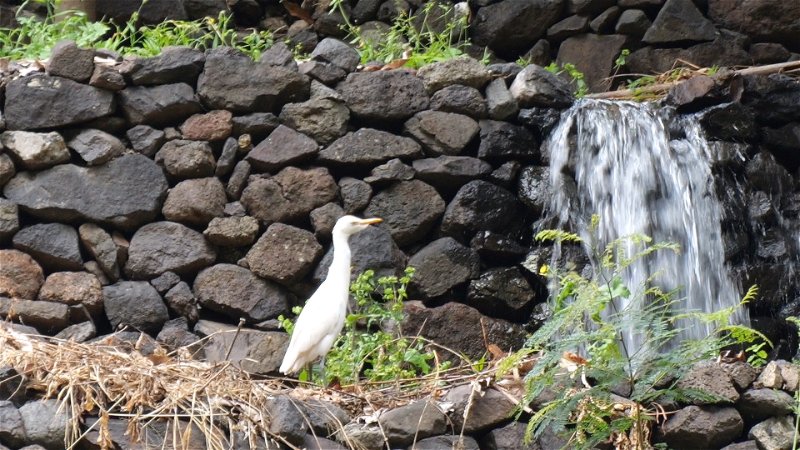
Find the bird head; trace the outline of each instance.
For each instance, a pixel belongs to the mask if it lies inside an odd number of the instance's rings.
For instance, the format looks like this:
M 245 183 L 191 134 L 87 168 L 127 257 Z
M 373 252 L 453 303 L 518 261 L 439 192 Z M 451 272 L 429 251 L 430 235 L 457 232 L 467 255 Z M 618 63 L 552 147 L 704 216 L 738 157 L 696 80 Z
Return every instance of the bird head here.
M 382 219 L 378 218 L 370 218 L 362 219 L 351 215 L 347 215 L 338 219 L 333 230 L 334 233 L 340 233 L 349 236 L 363 230 L 370 225 L 382 222 Z

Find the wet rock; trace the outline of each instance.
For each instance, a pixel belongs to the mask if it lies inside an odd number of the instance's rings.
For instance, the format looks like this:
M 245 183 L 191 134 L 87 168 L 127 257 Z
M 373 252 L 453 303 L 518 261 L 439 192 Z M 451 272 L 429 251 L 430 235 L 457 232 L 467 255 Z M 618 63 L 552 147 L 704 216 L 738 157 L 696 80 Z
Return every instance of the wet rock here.
M 277 171 L 287 166 L 307 162 L 315 158 L 319 150 L 319 145 L 310 137 L 284 125 L 280 125 L 264 140 L 254 147 L 248 154 L 246 159 L 256 171 L 267 172 Z
M 472 119 L 465 115 L 435 111 L 424 111 L 417 114 L 406 122 L 404 126 L 404 131 L 412 136 L 421 143 L 426 153 L 430 155 L 458 155 L 478 133 L 479 129 L 478 124 Z
M 775 159 L 773 155 L 762 151 L 755 155 L 746 163 L 745 172 L 752 189 L 757 189 L 765 192 L 774 198 L 780 198 L 783 194 L 789 190 L 792 185 L 792 180 L 786 169 L 781 166 Z
M 148 224 L 137 230 L 130 242 L 129 255 L 125 268 L 126 275 L 134 279 L 148 279 L 153 278 L 167 271 L 173 271 L 179 274 L 190 273 L 212 264 L 216 258 L 216 254 L 200 233 L 178 223 L 163 221 Z
M 535 136 L 524 127 L 505 122 L 489 120 L 480 120 L 480 145 L 478 151 L 478 157 L 482 159 L 500 160 L 515 159 L 520 160 L 535 161 L 539 159 L 539 143 Z
M 4 154 L 0 154 L 0 187 L 4 186 L 16 173 L 16 170 L 13 162 L 7 154 L 3 153 Z
M 32 257 L 25 253 L 15 250 L 0 250 L 0 260 L 4 261 L 0 269 L 0 295 L 7 296 L 12 298 L 35 299 L 40 288 L 44 282 L 44 277 L 42 269 Z
M 383 218 L 385 225 L 398 245 L 403 246 L 416 242 L 426 235 L 442 216 L 445 209 L 445 203 L 434 188 L 422 181 L 414 180 L 395 184 L 373 196 L 365 212 L 366 216 Z M 417 200 L 425 198 L 423 203 Z
M 38 300 L 61 303 L 71 306 L 82 305 L 95 317 L 99 316 L 102 312 L 103 306 L 103 296 L 101 283 L 94 275 L 84 272 L 54 272 L 47 277 L 38 295 Z
M 749 52 L 755 64 L 771 64 L 783 62 L 789 60 L 791 56 L 791 54 L 782 44 L 763 42 L 761 43 L 755 43 L 750 46 Z
M 691 61 L 695 64 L 706 67 L 717 65 L 731 66 L 751 64 L 751 58 L 745 49 L 749 42 L 746 36 L 730 31 L 721 29 L 714 41 L 695 45 L 686 49 L 678 48 L 659 48 L 648 46 L 632 52 L 627 59 L 627 70 L 639 73 L 661 73 L 672 69 L 676 60 Z
M 45 269 L 50 271 L 67 270 L 82 270 L 83 262 L 80 252 L 77 231 L 71 226 L 58 223 L 50 223 L 48 224 L 36 224 L 21 230 L 14 235 L 13 240 L 14 247 L 29 254 L 39 261 Z
M 426 65 L 420 68 L 417 73 L 423 80 L 426 90 L 431 94 L 447 86 L 456 85 L 466 86 L 482 90 L 491 79 L 491 74 L 483 64 L 467 55 Z
M 244 328 L 237 332 L 237 327 L 230 325 L 201 320 L 195 325 L 195 332 L 202 337 L 209 337 L 202 347 L 209 362 L 230 362 L 246 371 L 253 373 L 260 373 L 275 372 L 279 367 L 289 342 L 289 336 L 283 332 L 265 332 Z
M 510 93 L 504 80 L 500 79 L 496 79 L 488 84 L 485 91 L 489 118 L 496 120 L 504 120 L 511 116 L 516 115 L 519 109 L 515 98 Z
M 421 159 L 413 161 L 413 166 L 416 172 L 416 178 L 446 191 L 454 191 L 466 183 L 477 178 L 483 177 L 491 173 L 491 165 L 477 158 L 465 156 L 450 156 L 445 155 L 434 158 Z
M 103 164 L 116 157 L 120 156 L 125 150 L 125 146 L 119 139 L 112 135 L 103 131 L 95 129 L 83 129 L 68 140 L 67 145 L 71 149 L 75 150 L 88 165 L 98 165 Z
M 261 140 L 279 126 L 278 118 L 274 114 L 267 112 L 257 112 L 240 116 L 232 117 L 233 129 L 233 136 L 239 136 L 243 134 L 250 134 L 254 140 Z
M 750 76 L 744 77 L 744 89 L 741 102 L 759 113 L 757 120 L 761 122 L 780 125 L 793 120 L 800 120 L 800 114 L 795 106 L 800 99 L 800 84 L 790 77 L 780 74 L 774 74 L 767 76 Z
M 564 41 L 559 48 L 557 60 L 559 64 L 573 63 L 578 71 L 584 74 L 584 79 L 590 92 L 602 92 L 611 89 L 611 80 L 607 79 L 613 70 L 615 62 L 621 51 L 629 45 L 627 37 L 619 34 L 611 35 L 603 35 L 585 34 L 569 38 Z M 558 88 L 556 85 L 555 91 L 549 95 L 553 98 L 558 98 L 558 102 L 563 102 L 569 100 L 560 95 Z M 531 77 L 529 84 L 535 83 L 542 87 L 543 84 L 541 78 L 537 81 Z M 529 98 L 529 102 L 539 102 L 533 98 Z M 553 88 L 545 88 L 542 94 Z M 541 73 L 535 77 L 543 77 Z
M 206 56 L 206 62 L 197 84 L 197 94 L 208 108 L 229 110 L 234 113 L 265 112 L 275 111 L 280 104 L 301 101 L 308 98 L 310 83 L 308 78 L 294 70 L 281 66 L 257 63 L 245 55 L 231 48 L 219 47 L 209 51 Z
M 10 239 L 20 228 L 19 214 L 18 207 L 15 203 L 4 198 L 0 198 L 0 243 L 4 243 Z
M 411 283 L 412 290 L 425 298 L 433 298 L 440 297 L 450 292 L 458 286 L 479 276 L 479 259 L 477 253 L 473 250 L 460 244 L 455 240 L 449 237 L 445 237 L 434 241 L 422 248 L 409 260 L 409 264 L 418 270 Z
M 795 167 L 800 166 L 800 159 L 796 154 L 798 148 L 800 148 L 800 123 L 790 123 L 778 128 L 773 128 L 765 127 L 761 129 L 762 133 L 762 141 L 772 152 L 781 161 L 790 167 Z
M 487 46 L 502 56 L 518 54 L 530 48 L 537 40 L 545 35 L 546 30 L 558 20 L 561 13 L 563 4 L 563 0 L 505 0 L 480 8 L 476 13 L 471 25 L 471 35 L 474 43 L 481 46 Z M 508 30 L 515 30 L 512 34 Z
M 348 133 L 334 142 L 326 148 L 320 151 L 318 161 L 324 164 L 330 164 L 338 166 L 363 168 L 370 167 L 386 162 L 391 159 L 396 158 L 406 159 L 415 158 L 421 155 L 421 148 L 414 140 L 371 128 L 362 128 L 356 131 Z
M 207 142 L 186 140 L 178 139 L 169 141 L 162 146 L 155 156 L 155 162 L 163 165 L 168 174 L 179 179 L 209 177 L 214 174 L 215 166 L 216 162 L 211 147 Z
M 430 109 L 438 111 L 460 114 L 479 119 L 487 117 L 487 105 L 485 100 L 478 89 L 472 87 L 454 84 L 449 86 L 444 87 L 433 94 L 430 101 Z
M 454 403 L 453 412 L 450 416 L 455 429 L 463 430 L 466 435 L 490 429 L 506 421 L 513 414 L 516 405 L 504 395 L 497 390 L 489 388 L 482 392 L 473 392 L 473 385 L 463 385 L 452 388 L 445 396 L 443 400 Z M 466 419 L 464 419 L 464 412 L 469 403 L 470 408 Z
M 84 168 L 69 164 L 59 166 L 38 173 L 25 172 L 18 174 L 6 184 L 4 191 L 5 196 L 18 204 L 34 216 L 46 220 L 61 220 L 65 221 L 86 220 L 128 229 L 153 219 L 160 209 L 161 200 L 166 191 L 167 183 L 161 170 L 153 161 L 143 155 L 127 155 L 110 161 L 107 165 L 90 168 Z
M 65 341 L 69 341 L 81 343 L 89 341 L 97 336 L 97 329 L 91 321 L 85 321 L 80 323 L 68 326 L 54 336 L 57 339 L 61 339 Z
M 103 288 L 104 308 L 112 327 L 117 330 L 120 326 L 128 325 L 138 330 L 155 335 L 169 318 L 168 310 L 161 297 L 152 285 L 146 282 L 138 281 L 123 281 Z
M 515 421 L 501 428 L 496 428 L 488 432 L 481 440 L 482 449 L 491 450 L 540 450 L 539 444 L 534 441 L 528 444 L 523 443 L 526 432 L 527 424 Z
M 285 285 L 289 285 L 302 279 L 314 266 L 323 253 L 323 249 L 312 233 L 302 229 L 280 223 L 271 224 L 247 254 L 246 258 L 250 268 L 253 272 L 261 277 L 275 281 Z
M 351 268 L 351 279 L 368 269 L 374 270 L 376 277 L 387 276 L 396 276 L 401 274 L 407 263 L 407 256 L 398 248 L 387 229 L 372 226 L 355 235 L 351 236 L 349 242 L 352 255 Z M 333 249 L 331 245 L 313 273 L 313 282 L 318 285 L 326 276 L 333 257 Z
M 737 404 L 737 408 L 744 419 L 749 423 L 757 423 L 772 417 L 783 416 L 791 413 L 794 402 L 793 397 L 785 392 L 779 390 L 769 389 L 749 389 L 742 394 Z
M 368 204 L 372 195 L 372 188 L 368 183 L 355 178 L 345 177 L 339 180 L 339 187 L 344 211 L 348 214 L 353 214 L 359 212 L 365 208 Z
M 131 124 L 163 125 L 178 122 L 196 113 L 200 112 L 202 108 L 196 97 L 193 88 L 185 83 L 172 84 L 149 87 L 139 86 L 130 86 L 118 93 L 120 106 L 125 116 Z
M 385 434 L 389 445 L 398 446 L 406 446 L 419 439 L 444 433 L 446 430 L 447 418 L 435 403 L 425 400 L 421 400 L 388 411 L 380 415 L 378 421 Z
M 657 436 L 671 447 L 680 448 L 719 448 L 731 442 L 740 435 L 743 429 L 743 422 L 738 412 L 733 407 L 695 406 L 689 406 L 679 410 L 673 415 L 658 429 Z
M 541 216 L 550 203 L 550 200 L 553 193 L 550 181 L 550 171 L 549 167 L 539 166 L 527 166 L 521 171 L 517 188 L 517 194 L 519 199 L 537 216 Z
M 778 42 L 785 45 L 794 51 L 800 50 L 796 37 L 800 31 L 800 25 L 797 20 L 800 15 L 800 5 L 792 2 L 784 2 L 777 0 L 770 0 L 754 4 L 738 2 L 734 0 L 710 0 L 708 4 L 708 15 L 710 19 L 724 27 L 742 32 L 758 41 Z
M 280 222 L 291 222 L 303 219 L 314 209 L 327 203 L 335 200 L 338 188 L 334 180 L 326 168 L 315 168 L 303 170 L 292 167 L 287 167 L 274 176 L 268 179 L 259 178 L 251 181 L 242 193 L 241 202 L 246 208 L 249 214 L 258 219 L 263 223 Z
M 147 125 L 137 125 L 127 131 L 126 135 L 132 146 L 135 151 L 151 158 L 161 147 L 165 141 L 165 133 Z
M 710 41 L 716 38 L 716 30 L 713 23 L 705 17 L 690 0 L 667 0 L 654 21 L 643 37 L 643 41 L 649 44 L 660 44 L 690 41 Z
M 48 62 L 46 66 L 46 73 L 51 76 L 57 76 L 83 83 L 89 80 L 94 70 L 94 50 L 90 49 L 82 49 L 78 47 L 74 41 L 66 40 L 60 41 L 52 48 Z
M 346 133 L 350 115 L 350 111 L 342 102 L 327 98 L 313 98 L 305 102 L 285 104 L 280 112 L 280 119 L 285 125 L 312 137 L 318 142 L 324 145 L 332 142 Z
M 729 404 L 734 403 L 739 399 L 739 395 L 726 371 L 719 363 L 713 362 L 701 362 L 690 368 L 681 378 L 677 383 L 677 387 L 683 389 L 694 389 L 710 394 L 718 399 L 709 401 L 697 400 L 691 402 L 696 405 L 711 404 Z
M 332 38 L 325 38 L 318 44 L 310 55 L 313 60 L 325 61 L 334 65 L 347 72 L 353 72 L 360 62 L 360 57 L 358 53 L 354 48 L 339 40 Z
M 22 447 L 27 439 L 21 414 L 17 407 L 11 401 L 3 400 L 0 403 L 0 441 L 8 444 L 16 448 Z
M 250 324 L 273 318 L 288 311 L 289 294 L 281 287 L 269 281 L 261 279 L 249 270 L 232 264 L 218 264 L 201 271 L 194 283 L 194 292 L 199 302 L 203 307 L 226 315 L 234 319 L 244 317 Z
M 589 21 L 587 16 L 579 15 L 571 15 L 557 22 L 548 28 L 546 33 L 548 38 L 549 39 L 556 42 L 561 41 L 567 38 L 584 32 L 589 29 Z
M 37 300 L 31 300 L 11 299 L 0 296 L 0 316 L 8 320 L 16 320 L 28 326 L 34 327 L 40 331 L 51 335 L 63 329 L 69 324 L 70 314 L 70 310 L 68 306 L 60 303 Z
M 54 399 L 48 400 L 35 400 L 27 403 L 18 409 L 21 415 L 26 437 L 26 443 L 40 445 L 47 449 L 55 449 L 64 447 L 64 438 L 67 431 L 69 418 L 65 412 L 59 407 L 59 401 Z
M 196 114 L 191 116 L 179 127 L 184 139 L 190 140 L 207 141 L 219 141 L 228 138 L 231 134 L 233 126 L 232 121 L 232 115 L 229 111 L 221 110 L 217 110 L 202 114 Z
M 788 449 L 792 448 L 796 435 L 792 416 L 788 415 L 778 417 L 772 417 L 752 427 L 748 433 L 749 438 L 755 440 L 759 449 Z
M 186 83 L 193 86 L 204 66 L 205 56 L 203 52 L 193 48 L 180 46 L 162 48 L 159 55 L 147 58 L 137 58 L 133 60 L 129 73 L 130 80 L 136 85 L 159 85 L 177 83 Z
M 481 230 L 500 231 L 507 226 L 517 213 L 518 205 L 515 196 L 503 188 L 485 181 L 477 180 L 464 185 L 448 205 L 441 226 L 442 232 L 448 235 L 460 237 L 471 237 L 472 233 Z
M 470 281 L 467 293 L 467 303 L 487 315 L 508 320 L 514 322 L 526 322 L 537 296 L 530 284 L 516 267 L 492 268 L 482 274 L 479 278 Z
M 706 133 L 707 138 L 714 140 L 732 141 L 739 142 L 749 142 L 757 137 L 758 129 L 755 123 L 755 115 L 751 109 L 741 105 L 741 103 L 729 103 L 708 108 L 701 113 L 700 122 Z
M 249 216 L 241 217 L 216 217 L 211 220 L 203 234 L 209 242 L 215 245 L 225 247 L 243 247 L 252 244 L 256 239 L 259 229 L 259 225 L 257 219 Z
M 165 302 L 169 310 L 179 317 L 183 317 L 190 323 L 195 324 L 199 318 L 199 313 L 197 305 L 197 301 L 190 287 L 186 282 L 181 281 L 167 291 L 164 297 Z
M 212 219 L 222 216 L 227 199 L 224 187 L 219 179 L 214 177 L 183 180 L 170 190 L 162 208 L 162 213 L 167 220 L 193 225 L 207 225 Z
M 52 128 L 85 122 L 111 114 L 115 111 L 114 93 L 63 78 L 43 75 L 33 75 L 10 81 L 5 90 L 5 105 L 4 112 L 6 125 L 9 130 L 26 130 L 44 128 Z
M 488 261 L 494 264 L 500 264 L 517 263 L 522 260 L 527 252 L 527 248 L 511 237 L 501 234 L 488 231 L 481 231 L 476 234 L 470 242 L 470 246 L 477 251 L 482 260 Z
M 426 109 L 430 103 L 422 79 L 404 70 L 392 70 L 390 71 L 358 72 L 349 74 L 345 80 L 338 84 L 336 88 L 343 96 L 354 117 L 361 119 L 377 121 L 394 121 L 407 119 L 416 113 Z
M 21 131 L 7 131 L 0 134 L 0 142 L 17 162 L 21 169 L 39 170 L 48 168 L 61 163 L 68 162 L 70 158 L 69 152 L 62 136 L 58 132 L 40 133 Z

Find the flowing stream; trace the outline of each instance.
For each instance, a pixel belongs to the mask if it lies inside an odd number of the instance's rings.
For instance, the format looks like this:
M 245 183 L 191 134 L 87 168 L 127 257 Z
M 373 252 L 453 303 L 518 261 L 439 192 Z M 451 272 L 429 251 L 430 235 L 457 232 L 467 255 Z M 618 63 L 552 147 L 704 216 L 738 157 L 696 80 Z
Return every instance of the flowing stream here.
M 715 194 L 709 159 L 709 149 L 698 122 L 690 117 L 677 117 L 680 138 L 670 138 L 669 110 L 645 103 L 594 101 L 582 100 L 565 112 L 547 144 L 550 152 L 550 180 L 554 189 L 550 210 L 557 219 L 560 228 L 575 231 L 585 240 L 589 239 L 590 218 L 595 213 L 600 219 L 595 235 L 601 250 L 609 242 L 617 238 L 634 234 L 642 234 L 652 237 L 654 242 L 672 242 L 680 245 L 681 252 L 662 251 L 634 263 L 626 272 L 626 285 L 632 290 L 643 285 L 648 278 L 655 275 L 654 282 L 666 290 L 678 289 L 678 309 L 710 312 L 737 305 L 741 299 L 739 289 L 729 276 L 725 263 L 720 224 L 721 207 Z M 686 321 L 680 339 L 701 338 L 712 332 L 711 326 L 695 321 Z M 624 336 L 629 349 L 637 349 L 644 344 L 632 329 Z M 746 310 L 739 307 L 731 321 L 738 323 L 748 323 Z

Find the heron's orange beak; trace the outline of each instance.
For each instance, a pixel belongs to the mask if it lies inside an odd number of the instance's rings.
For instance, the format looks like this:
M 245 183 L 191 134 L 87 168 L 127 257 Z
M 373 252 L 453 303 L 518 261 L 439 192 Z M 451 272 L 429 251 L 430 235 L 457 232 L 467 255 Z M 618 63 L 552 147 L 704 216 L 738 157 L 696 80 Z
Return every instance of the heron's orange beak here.
M 380 218 L 369 218 L 367 219 L 363 219 L 359 222 L 362 224 L 369 225 L 380 223 L 384 220 Z

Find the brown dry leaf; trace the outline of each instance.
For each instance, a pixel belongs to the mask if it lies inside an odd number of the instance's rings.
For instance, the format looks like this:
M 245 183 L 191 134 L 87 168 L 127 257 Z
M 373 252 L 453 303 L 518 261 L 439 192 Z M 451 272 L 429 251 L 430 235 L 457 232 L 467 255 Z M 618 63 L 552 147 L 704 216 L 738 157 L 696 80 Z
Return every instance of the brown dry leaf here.
M 408 59 L 406 58 L 399 58 L 401 59 L 396 59 L 383 66 L 380 70 L 390 70 L 400 68 L 404 66 L 407 63 Z
M 290 15 L 296 18 L 300 19 L 304 21 L 310 25 L 313 25 L 314 21 L 310 12 L 304 9 L 299 5 L 294 3 L 286 2 L 282 2 L 284 7 Z
M 498 360 L 508 355 L 507 354 L 507 353 L 503 351 L 500 347 L 495 344 L 491 344 L 487 345 L 487 350 L 492 356 L 492 360 Z

